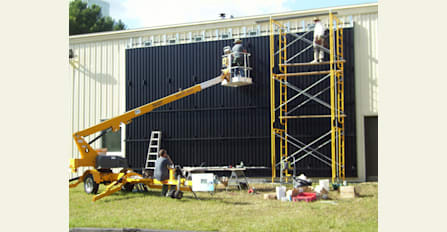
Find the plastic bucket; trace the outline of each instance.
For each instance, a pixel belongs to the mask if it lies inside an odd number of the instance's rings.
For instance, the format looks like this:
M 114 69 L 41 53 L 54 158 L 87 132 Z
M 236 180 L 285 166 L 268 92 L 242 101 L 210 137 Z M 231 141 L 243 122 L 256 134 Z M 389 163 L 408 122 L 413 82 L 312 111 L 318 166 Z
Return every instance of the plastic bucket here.
M 322 179 L 324 180 L 319 180 L 319 185 L 323 187 L 326 191 L 329 191 L 329 179 Z
M 284 186 L 278 186 L 280 187 L 276 187 L 276 195 L 278 200 L 279 200 L 286 196 L 286 187 Z

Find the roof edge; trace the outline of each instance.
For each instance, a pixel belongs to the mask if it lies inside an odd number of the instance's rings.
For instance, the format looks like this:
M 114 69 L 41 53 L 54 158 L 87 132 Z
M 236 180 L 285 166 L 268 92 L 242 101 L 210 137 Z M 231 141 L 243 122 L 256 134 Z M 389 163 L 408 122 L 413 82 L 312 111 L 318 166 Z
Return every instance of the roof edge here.
M 348 5 L 333 7 L 319 8 L 304 10 L 289 11 L 285 12 L 265 14 L 260 15 L 246 16 L 238 18 L 228 19 L 221 19 L 201 21 L 186 23 L 165 25 L 149 27 L 118 31 L 101 32 L 97 33 L 92 33 L 77 35 L 69 36 L 69 40 L 79 42 L 85 39 L 90 40 L 95 37 L 101 38 L 102 37 L 110 37 L 106 39 L 111 39 L 127 37 L 132 34 L 137 34 L 143 32 L 162 30 L 166 30 L 176 28 L 181 28 L 192 27 L 202 25 L 208 25 L 226 23 L 235 23 L 243 21 L 252 20 L 256 20 L 256 21 L 272 17 L 273 18 L 277 17 L 304 16 L 308 14 L 312 14 L 325 12 L 330 11 L 341 11 L 339 10 L 347 11 L 352 10 L 358 8 L 378 8 L 378 2 L 374 3 L 368 3 L 362 4 Z

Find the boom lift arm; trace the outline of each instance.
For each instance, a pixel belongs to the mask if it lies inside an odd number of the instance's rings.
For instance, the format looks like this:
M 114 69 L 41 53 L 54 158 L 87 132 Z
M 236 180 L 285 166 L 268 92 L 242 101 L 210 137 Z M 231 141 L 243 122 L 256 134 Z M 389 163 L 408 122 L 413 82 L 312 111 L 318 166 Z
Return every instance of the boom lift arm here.
M 79 167 L 95 167 L 96 157 L 98 156 L 98 152 L 89 145 L 107 132 L 112 131 L 117 132 L 120 128 L 121 124 L 130 124 L 134 118 L 141 116 L 157 108 L 201 91 L 207 88 L 220 83 L 225 79 L 229 82 L 230 74 L 228 71 L 224 70 L 221 75 L 209 80 L 180 91 L 142 106 L 138 107 L 123 114 L 107 120 L 89 128 L 74 133 L 73 138 L 81 155 L 81 159 L 70 159 L 70 166 L 72 172 L 76 172 Z M 98 132 L 102 132 L 99 136 L 92 140 L 91 142 L 87 143 L 84 138 Z

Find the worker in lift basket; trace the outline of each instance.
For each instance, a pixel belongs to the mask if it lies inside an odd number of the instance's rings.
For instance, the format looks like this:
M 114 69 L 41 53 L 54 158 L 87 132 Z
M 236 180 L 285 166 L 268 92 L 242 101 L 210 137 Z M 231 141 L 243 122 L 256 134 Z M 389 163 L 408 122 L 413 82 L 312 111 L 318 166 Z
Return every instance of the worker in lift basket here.
M 224 54 L 222 61 L 222 67 L 223 69 L 227 69 L 229 65 L 229 54 L 231 54 L 231 48 L 230 46 L 226 46 L 223 48 Z
M 160 181 L 163 181 L 169 179 L 169 172 L 170 166 L 174 164 L 173 163 L 170 157 L 165 149 L 160 149 L 159 154 L 159 156 L 155 163 L 154 178 Z M 162 188 L 162 196 L 166 196 L 166 195 L 168 191 L 168 185 L 163 185 Z M 176 186 L 171 186 L 171 188 L 175 187 Z
M 235 39 L 234 44 L 234 45 L 232 48 L 232 56 L 233 54 L 232 62 L 232 66 L 240 66 L 244 67 L 244 54 L 242 54 L 246 52 L 242 44 L 242 40 L 240 39 Z M 239 68 L 235 68 L 235 76 L 244 76 L 244 74 L 243 69 L 238 67 Z
M 314 52 L 314 59 L 311 63 L 322 62 L 324 58 L 324 52 L 322 48 L 319 46 L 324 46 L 324 36 L 325 28 L 323 24 L 321 22 L 319 18 L 314 18 L 315 25 L 314 30 L 313 46 Z

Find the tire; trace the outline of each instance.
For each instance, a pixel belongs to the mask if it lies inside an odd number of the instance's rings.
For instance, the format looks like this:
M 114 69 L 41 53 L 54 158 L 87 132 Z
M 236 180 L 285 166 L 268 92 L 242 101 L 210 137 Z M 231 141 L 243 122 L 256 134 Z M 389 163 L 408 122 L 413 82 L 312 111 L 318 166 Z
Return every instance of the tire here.
M 84 191 L 88 194 L 97 194 L 99 186 L 100 185 L 95 182 L 92 174 L 88 174 L 84 179 L 83 181 L 84 183 Z
M 134 184 L 126 183 L 125 185 L 124 183 L 123 190 L 127 192 L 131 192 L 133 190 Z
M 176 198 L 175 193 L 176 195 L 176 191 L 174 190 L 169 190 L 167 196 L 172 198 Z
M 183 196 L 183 192 L 179 190 L 180 191 L 175 191 L 174 193 L 174 197 L 173 198 L 181 199 Z

